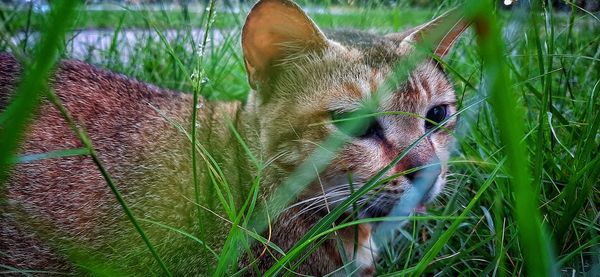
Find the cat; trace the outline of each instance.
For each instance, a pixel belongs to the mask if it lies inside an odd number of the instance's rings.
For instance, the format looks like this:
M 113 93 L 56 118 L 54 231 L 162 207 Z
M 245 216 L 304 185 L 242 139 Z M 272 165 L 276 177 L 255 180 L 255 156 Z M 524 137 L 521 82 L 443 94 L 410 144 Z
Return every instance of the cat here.
M 450 149 L 453 143 L 451 132 L 456 123 L 456 104 L 453 87 L 439 64 L 429 57 L 421 61 L 412 71 L 405 82 L 387 94 L 379 92 L 396 65 L 417 52 L 415 45 L 428 40 L 434 54 L 443 57 L 469 24 L 454 13 L 448 13 L 415 28 L 382 36 L 356 31 L 333 31 L 326 34 L 293 2 L 286 0 L 260 0 L 250 11 L 242 31 L 242 50 L 251 92 L 247 103 L 200 101 L 194 104 L 192 95 L 163 89 L 77 61 L 62 61 L 51 80 L 51 86 L 78 125 L 87 131 L 100 159 L 167 267 L 176 275 L 207 274 L 218 258 L 212 251 L 220 249 L 231 226 L 224 218 L 227 210 L 216 197 L 221 193 L 232 197 L 231 205 L 241 207 L 258 170 L 250 160 L 259 158 L 266 166 L 260 180 L 260 199 L 265 202 L 308 157 L 319 149 L 319 143 L 332 134 L 342 134 L 346 140 L 327 166 L 278 215 L 263 235 L 286 252 L 316 223 L 351 193 L 348 175 L 358 189 L 428 130 L 430 135 L 417 143 L 385 176 L 393 176 L 359 212 L 360 217 L 386 217 L 424 171 L 421 167 L 434 168 L 429 191 L 417 204 L 418 210 L 435 197 L 444 185 Z M 0 205 L 0 264 L 11 268 L 80 273 L 97 272 L 143 275 L 162 274 L 159 265 L 149 252 L 89 156 L 78 155 L 36 160 L 15 165 L 3 189 Z M 356 267 L 360 275 L 373 275 L 379 249 L 372 235 L 378 225 L 366 223 L 337 231 L 337 239 L 327 239 L 294 270 L 298 273 L 320 276 L 339 271 L 344 265 L 337 244 L 340 240 L 346 256 Z M 36 113 L 19 150 L 21 156 L 58 150 L 83 148 L 83 144 L 54 105 L 45 100 Z M 0 112 L 9 105 L 9 96 L 17 85 L 22 69 L 18 61 L 10 54 L 0 54 Z M 346 130 L 336 119 L 345 118 L 378 93 L 385 97 L 376 105 L 377 112 L 404 112 L 418 115 L 380 114 L 357 130 Z M 239 260 L 246 275 L 263 274 L 280 256 L 260 243 L 254 243 L 249 254 Z M 192 168 L 190 132 L 192 109 L 198 109 L 196 147 L 199 191 L 195 191 Z M 164 226 L 207 238 L 201 244 Z M 222 192 L 213 180 L 229 183 L 230 192 Z M 443 128 L 431 131 L 438 123 L 444 123 Z M 248 146 L 239 143 L 238 134 Z M 215 173 L 216 164 L 223 172 Z

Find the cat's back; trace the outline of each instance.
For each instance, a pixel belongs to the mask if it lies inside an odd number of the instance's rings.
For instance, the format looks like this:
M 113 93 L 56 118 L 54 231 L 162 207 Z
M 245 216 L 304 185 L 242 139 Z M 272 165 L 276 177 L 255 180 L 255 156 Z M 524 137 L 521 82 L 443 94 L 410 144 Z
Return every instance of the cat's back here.
M 80 61 L 62 61 L 51 75 L 48 87 L 57 95 L 67 112 L 79 129 L 85 130 L 103 161 L 119 177 L 120 173 L 155 150 L 165 150 L 162 145 L 168 145 L 171 140 L 179 140 L 186 136 L 176 128 L 187 123 L 191 114 L 192 100 L 189 95 L 161 89 L 94 66 Z M 28 156 L 72 149 L 80 149 L 85 147 L 62 113 L 44 96 L 25 133 L 19 155 Z M 91 178 L 95 179 L 99 176 L 90 156 L 72 156 L 62 158 L 36 161 L 17 165 L 11 177 L 12 183 L 32 184 L 37 183 L 81 183 Z M 14 57 L 3 53 L 0 57 L 0 62 L 3 66 L 0 72 L 0 92 L 3 106 L 7 106 L 21 78 L 22 66 Z M 23 193 L 24 189 L 20 187 L 14 193 Z
M 15 165 L 4 188 L 5 201 L 0 202 L 0 263 L 19 268 L 48 268 L 64 270 L 67 263 L 54 253 L 65 245 L 85 245 L 88 250 L 106 249 L 108 244 L 115 249 L 140 249 L 141 258 L 124 261 L 133 265 L 142 260 L 152 262 L 152 258 L 147 255 L 143 244 L 130 239 L 136 235 L 97 166 L 89 155 L 85 155 L 85 146 L 69 125 L 63 114 L 50 102 L 43 98 L 30 123 L 18 151 L 21 161 Z M 158 88 L 79 61 L 63 61 L 50 77 L 50 87 L 57 95 L 77 126 L 88 134 L 100 159 L 135 214 L 143 218 L 152 218 L 190 231 L 196 227 L 181 225 L 182 215 L 189 215 L 191 203 L 181 198 L 191 194 L 188 182 L 191 171 L 189 156 L 191 146 L 188 135 L 193 104 L 191 95 Z M 8 54 L 0 54 L 0 111 L 5 110 L 20 80 L 23 68 L 15 58 Z M 115 260 L 111 252 L 99 253 L 109 260 Z M 149 229 L 150 237 L 165 236 Z M 203 121 L 206 113 L 200 110 L 199 121 Z M 180 261 L 195 264 L 183 257 Z
M 50 86 L 72 114 L 81 119 L 89 118 L 92 114 L 98 115 L 118 113 L 122 114 L 129 113 L 134 116 L 143 115 L 149 103 L 154 108 L 180 112 L 191 107 L 191 96 L 186 94 L 167 90 L 109 71 L 99 68 L 90 64 L 75 60 L 67 60 L 59 63 L 58 67 L 51 75 Z M 7 53 L 0 53 L 0 108 L 5 108 L 8 104 L 10 98 L 18 84 L 23 70 L 21 63 L 12 55 Z M 37 118 L 43 118 L 43 104 Z M 105 121 L 107 127 L 115 122 Z

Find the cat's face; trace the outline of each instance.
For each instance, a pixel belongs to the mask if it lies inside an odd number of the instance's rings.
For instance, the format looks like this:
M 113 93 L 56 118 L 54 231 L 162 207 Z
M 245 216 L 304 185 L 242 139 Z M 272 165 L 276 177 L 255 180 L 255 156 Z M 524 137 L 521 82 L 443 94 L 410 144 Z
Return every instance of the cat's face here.
M 360 41 L 356 41 L 357 32 L 331 34 L 339 40 L 327 39 L 296 6 L 286 1 L 262 1 L 250 14 L 244 30 L 244 49 L 250 82 L 258 93 L 262 140 L 268 158 L 274 158 L 273 165 L 282 172 L 290 173 L 317 151 L 332 151 L 332 161 L 302 193 L 300 201 L 305 201 L 307 213 L 327 205 L 334 206 L 368 181 L 404 151 L 411 149 L 386 175 L 388 180 L 357 202 L 362 205 L 361 215 L 369 217 L 386 215 L 399 200 L 419 181 L 426 180 L 426 190 L 418 201 L 421 205 L 431 200 L 440 192 L 445 182 L 446 166 L 452 141 L 451 132 L 456 120 L 450 116 L 456 112 L 454 90 L 442 70 L 429 59 L 420 62 L 407 78 L 396 85 L 386 85 L 394 68 L 412 53 L 411 32 L 383 37 L 364 35 Z M 365 110 L 369 111 L 368 120 L 359 120 L 357 128 L 346 124 L 348 119 Z M 332 136 L 342 137 L 346 142 L 336 150 L 323 143 Z M 443 127 L 427 135 L 439 122 L 444 122 Z M 254 24 L 260 25 L 263 29 L 251 30 Z M 270 32 L 263 26 L 278 26 Z M 280 20 L 273 14 L 286 14 Z M 267 20 L 260 17 L 268 12 L 269 16 Z M 297 29 L 301 24 L 311 24 Z

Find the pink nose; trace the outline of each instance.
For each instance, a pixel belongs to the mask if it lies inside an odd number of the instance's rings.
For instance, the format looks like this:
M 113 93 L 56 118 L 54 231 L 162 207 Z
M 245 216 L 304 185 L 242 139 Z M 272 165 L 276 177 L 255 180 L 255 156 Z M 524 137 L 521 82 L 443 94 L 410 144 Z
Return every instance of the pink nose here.
M 403 172 L 410 171 L 404 175 L 409 181 L 414 182 L 415 179 L 423 177 L 437 177 L 441 172 L 441 167 L 437 158 L 429 159 L 424 159 L 416 155 L 410 155 L 410 154 L 405 157 L 398 163 L 394 169 L 395 173 L 399 173 Z

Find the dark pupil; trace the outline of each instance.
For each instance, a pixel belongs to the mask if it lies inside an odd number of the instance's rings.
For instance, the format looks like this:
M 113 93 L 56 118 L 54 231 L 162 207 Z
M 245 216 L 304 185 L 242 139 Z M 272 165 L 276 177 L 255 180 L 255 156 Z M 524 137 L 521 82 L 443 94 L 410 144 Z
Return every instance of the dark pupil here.
M 431 122 L 439 123 L 446 119 L 447 113 L 447 111 L 446 106 L 438 106 L 434 107 L 428 111 L 426 117 L 429 121 L 424 122 L 427 129 L 431 128 L 435 126 L 436 125 Z

